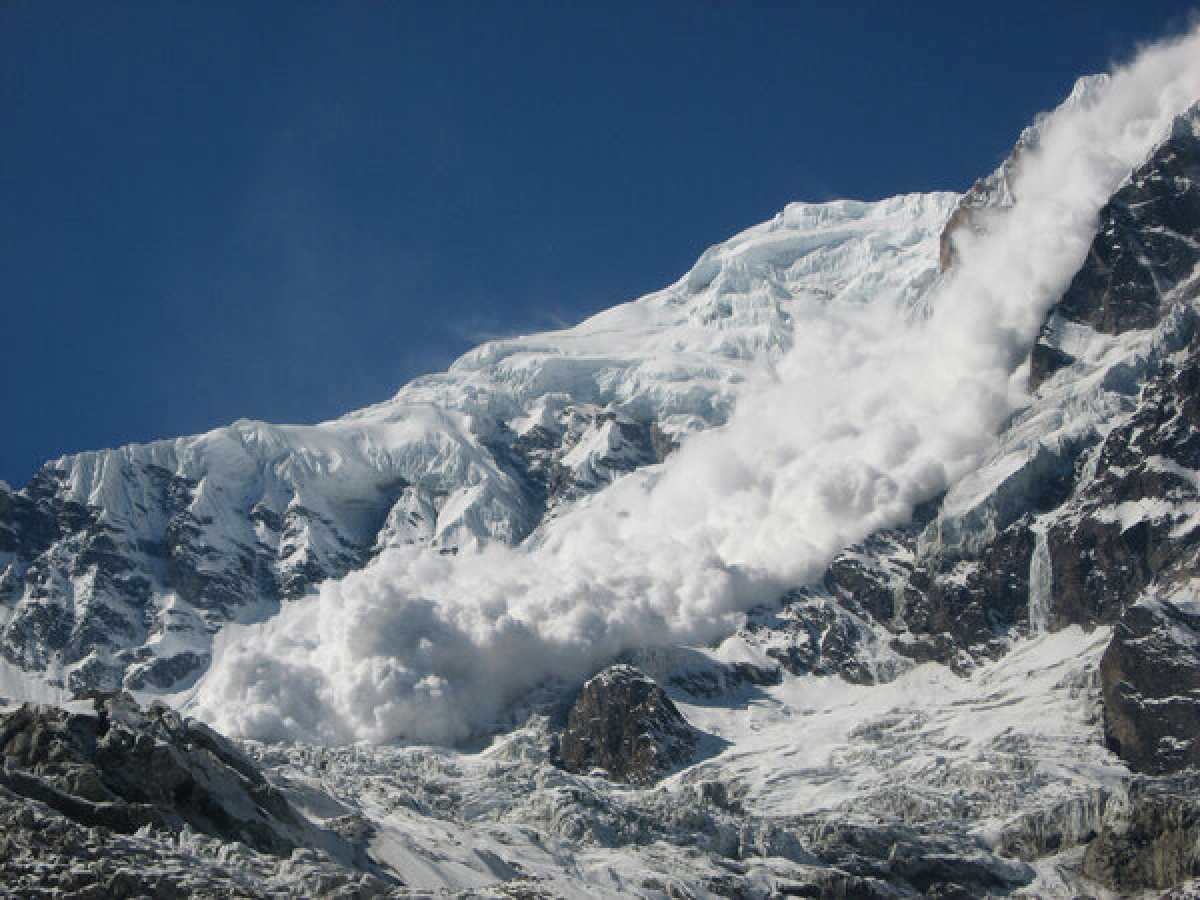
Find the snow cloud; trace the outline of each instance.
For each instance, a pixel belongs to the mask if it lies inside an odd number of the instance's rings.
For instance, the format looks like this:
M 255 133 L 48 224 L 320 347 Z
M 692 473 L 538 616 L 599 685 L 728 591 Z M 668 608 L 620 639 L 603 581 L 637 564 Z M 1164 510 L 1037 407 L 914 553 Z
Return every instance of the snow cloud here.
M 1200 33 L 1147 49 L 1084 102 L 1061 110 L 1045 121 L 1038 147 L 1024 157 L 1013 188 L 1016 206 L 990 222 L 987 237 L 961 237 L 959 262 L 929 298 L 927 317 L 888 304 L 796 305 L 793 347 L 772 373 L 747 389 L 727 426 L 693 436 L 662 466 L 627 477 L 555 521 L 532 547 L 493 546 L 451 557 L 411 548 L 392 549 L 370 568 L 330 584 L 263 625 L 232 629 L 219 637 L 214 666 L 190 701 L 191 711 L 238 735 L 329 742 L 407 740 L 451 742 L 487 727 L 508 703 L 546 678 L 576 679 L 623 649 L 660 643 L 708 641 L 733 631 L 743 610 L 818 576 L 839 548 L 910 518 L 913 507 L 980 465 L 1005 418 L 1024 403 L 1025 360 L 1047 310 L 1061 294 L 1087 254 L 1100 206 L 1166 134 L 1174 117 L 1200 98 Z

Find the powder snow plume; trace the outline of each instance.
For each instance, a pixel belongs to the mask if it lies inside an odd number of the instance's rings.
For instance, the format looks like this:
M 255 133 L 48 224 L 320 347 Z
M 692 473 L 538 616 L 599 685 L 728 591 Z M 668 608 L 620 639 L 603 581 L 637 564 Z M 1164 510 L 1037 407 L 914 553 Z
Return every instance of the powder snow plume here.
M 1044 122 L 1038 146 L 1023 157 L 1013 188 L 1016 205 L 990 222 L 985 237 L 961 237 L 959 263 L 926 300 L 925 316 L 893 304 L 795 305 L 793 347 L 771 373 L 746 388 L 727 426 L 691 436 L 664 465 L 634 473 L 550 523 L 535 540 L 516 548 L 494 545 L 448 557 L 417 547 L 388 550 L 376 563 L 293 604 L 263 625 L 231 629 L 219 637 L 212 669 L 188 700 L 189 711 L 238 736 L 328 742 L 408 740 L 450 743 L 485 728 L 512 699 L 547 678 L 577 679 L 622 650 L 645 645 L 713 640 L 736 629 L 741 611 L 818 576 L 840 548 L 910 518 L 914 505 L 939 493 L 981 463 L 1005 419 L 1026 401 L 1024 364 L 1041 323 L 1086 256 L 1101 206 L 1169 130 L 1172 120 L 1200 97 L 1200 33 L 1144 50 L 1131 64 L 1114 72 L 1088 102 L 1062 108 Z

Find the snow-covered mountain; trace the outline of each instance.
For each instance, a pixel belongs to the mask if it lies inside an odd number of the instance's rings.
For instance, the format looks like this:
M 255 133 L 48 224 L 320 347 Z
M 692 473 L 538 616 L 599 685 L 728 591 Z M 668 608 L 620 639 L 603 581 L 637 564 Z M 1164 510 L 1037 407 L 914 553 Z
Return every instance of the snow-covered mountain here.
M 1200 36 L 1192 35 L 1109 75 L 1081 79 L 1059 109 L 1031 124 L 1002 165 L 967 191 L 789 206 L 773 219 L 708 250 L 676 284 L 563 331 L 488 343 L 378 405 L 314 427 L 241 422 L 205 435 L 60 458 L 19 491 L 0 484 L 0 693 L 65 704 L 65 710 L 26 707 L 0 721 L 0 820 L 7 835 L 0 871 L 16 893 L 37 888 L 339 896 L 950 897 L 1197 896 L 1200 649 L 1200 330 Z M 117 690 L 168 702 L 241 738 L 237 746 L 171 711 L 139 712 L 128 697 L 68 698 Z M 128 771 L 130 753 L 179 789 L 147 792 Z M 127 874 L 88 868 L 96 855 L 128 862 Z
M 665 290 L 605 312 L 570 330 L 484 344 L 461 358 L 444 374 L 417 379 L 387 402 L 317 426 L 278 426 L 246 420 L 204 435 L 64 457 L 47 464 L 23 490 L 0 492 L 0 596 L 4 618 L 4 657 L 23 671 L 46 674 L 72 692 L 93 689 L 171 690 L 195 678 L 210 660 L 212 634 L 226 623 L 260 621 L 323 581 L 363 567 L 384 548 L 419 543 L 446 553 L 487 541 L 520 544 L 547 518 L 636 468 L 661 462 L 688 433 L 725 423 L 745 382 L 775 363 L 792 346 L 795 310 L 805 305 L 883 303 L 912 306 L 936 276 L 936 242 L 957 196 L 942 193 L 899 197 L 875 203 L 793 204 L 771 220 L 708 250 L 686 276 Z

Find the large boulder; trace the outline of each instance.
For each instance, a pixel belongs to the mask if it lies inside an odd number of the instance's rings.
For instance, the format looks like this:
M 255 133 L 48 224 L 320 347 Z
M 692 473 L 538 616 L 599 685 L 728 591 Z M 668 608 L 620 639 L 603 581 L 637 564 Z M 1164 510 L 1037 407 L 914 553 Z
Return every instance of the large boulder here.
M 601 672 L 585 684 L 569 714 L 567 727 L 560 739 L 559 758 L 563 767 L 572 772 L 585 773 L 600 769 L 613 779 L 634 784 L 650 784 L 691 759 L 700 735 L 684 718 L 675 705 L 658 684 L 639 670 L 629 665 L 615 665 Z

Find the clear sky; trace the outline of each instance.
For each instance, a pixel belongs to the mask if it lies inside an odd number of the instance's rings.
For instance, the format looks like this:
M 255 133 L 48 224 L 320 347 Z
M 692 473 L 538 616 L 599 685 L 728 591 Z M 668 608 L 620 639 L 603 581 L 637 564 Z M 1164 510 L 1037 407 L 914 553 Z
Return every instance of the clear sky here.
M 1058 102 L 1078 74 L 1103 70 L 1146 41 L 1186 28 L 1191 2 L 869 3 L 557 3 L 55 2 L 0 2 L 0 324 L 0 478 L 22 485 L 41 462 L 62 453 L 201 431 L 244 417 L 280 422 L 315 422 L 388 397 L 408 378 L 441 368 L 481 339 L 563 325 L 677 279 L 706 246 L 770 216 L 789 201 L 964 187 L 998 163 L 1031 115 Z

